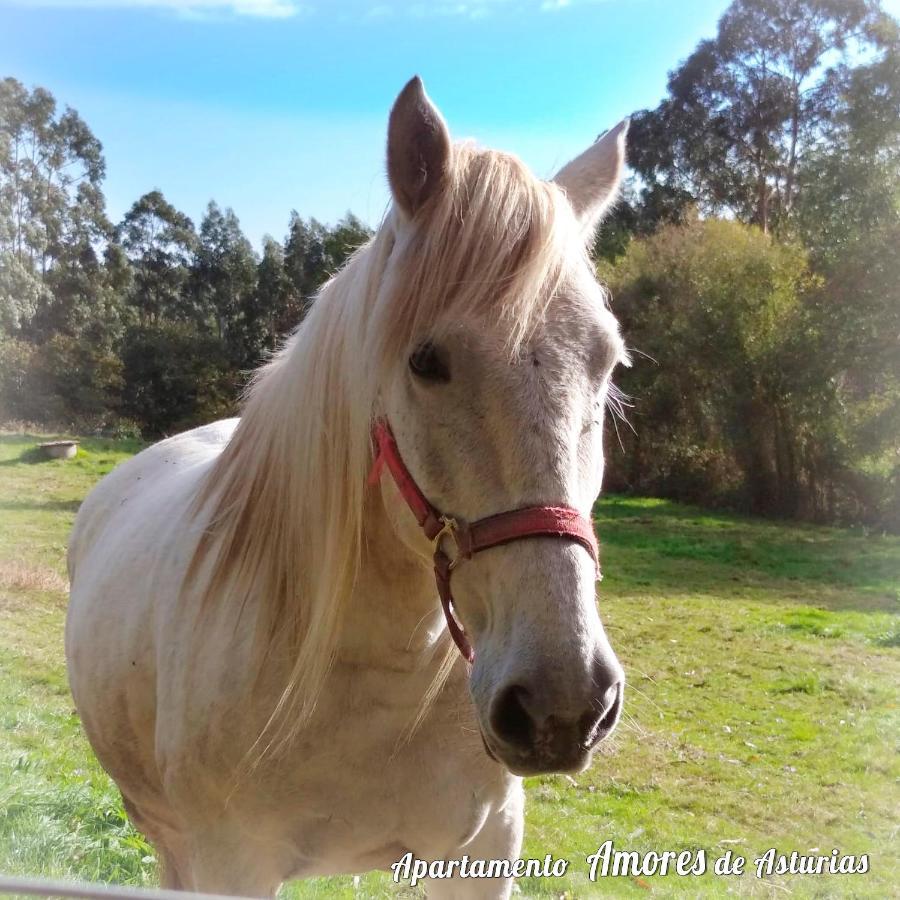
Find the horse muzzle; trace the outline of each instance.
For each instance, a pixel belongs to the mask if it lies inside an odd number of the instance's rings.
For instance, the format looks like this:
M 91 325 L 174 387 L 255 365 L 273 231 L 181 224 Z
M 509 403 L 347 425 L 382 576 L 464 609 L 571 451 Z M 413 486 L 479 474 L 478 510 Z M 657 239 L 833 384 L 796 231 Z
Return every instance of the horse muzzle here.
M 624 691 L 624 677 L 617 661 L 614 666 L 596 665 L 592 689 L 574 709 L 571 701 L 561 705 L 549 689 L 537 679 L 517 681 L 498 690 L 491 701 L 483 738 L 490 755 L 503 764 L 514 774 L 524 776 L 552 773 L 582 772 L 590 763 L 594 748 L 614 731 L 621 713 Z

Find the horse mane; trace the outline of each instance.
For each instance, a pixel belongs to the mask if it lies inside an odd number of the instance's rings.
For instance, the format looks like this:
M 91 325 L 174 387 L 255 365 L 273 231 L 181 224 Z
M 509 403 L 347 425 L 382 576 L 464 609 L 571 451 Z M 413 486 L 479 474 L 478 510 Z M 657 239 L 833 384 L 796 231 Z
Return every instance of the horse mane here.
M 412 228 L 397 229 L 396 211 L 389 212 L 376 235 L 322 288 L 308 315 L 283 348 L 251 378 L 240 423 L 200 487 L 193 508 L 206 524 L 184 583 L 201 593 L 201 611 L 222 603 L 239 610 L 257 609 L 256 638 L 260 661 L 273 652 L 292 660 L 290 677 L 266 727 L 278 741 L 292 737 L 313 711 L 335 655 L 345 609 L 360 570 L 367 471 L 371 461 L 370 426 L 379 409 L 378 387 L 386 370 L 417 341 L 465 317 L 476 316 L 501 321 L 509 350 L 513 354 L 540 320 L 563 275 L 566 258 L 581 244 L 572 212 L 557 186 L 537 179 L 515 157 L 466 144 L 454 144 L 446 185 L 418 211 Z

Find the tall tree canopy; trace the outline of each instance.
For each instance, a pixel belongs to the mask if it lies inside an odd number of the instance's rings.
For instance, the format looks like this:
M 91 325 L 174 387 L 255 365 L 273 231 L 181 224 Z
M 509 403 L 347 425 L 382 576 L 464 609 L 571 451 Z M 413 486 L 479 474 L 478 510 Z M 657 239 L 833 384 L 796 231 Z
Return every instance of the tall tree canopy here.
M 263 240 L 263 253 L 257 269 L 256 294 L 248 312 L 248 338 L 255 353 L 260 356 L 264 350 L 274 350 L 276 335 L 288 333 L 297 322 L 293 317 L 291 285 L 285 270 L 285 257 L 283 245 L 267 234 Z
M 52 95 L 40 86 L 30 91 L 14 78 L 0 80 L 0 325 L 13 329 L 24 327 L 42 306 L 52 305 L 54 296 L 47 283 L 54 266 L 61 261 L 70 264 L 76 259 L 83 261 L 88 269 L 97 267 L 96 247 L 109 233 L 101 184 L 106 170 L 101 145 L 79 115 L 68 107 L 60 112 Z
M 296 211 L 292 211 L 286 243 L 284 263 L 286 273 L 292 287 L 298 322 L 321 284 L 337 271 L 350 255 L 354 251 L 368 240 L 372 233 L 356 216 L 349 212 L 332 230 L 313 218 L 306 220 L 302 219 Z
M 624 198 L 604 224 L 593 248 L 630 345 L 636 349 L 634 366 L 617 377 L 633 399 L 635 432 L 621 431 L 627 454 L 612 454 L 608 485 L 705 502 L 744 504 L 760 512 L 849 520 L 900 529 L 900 137 L 900 42 L 897 25 L 874 0 L 734 0 L 710 38 L 670 76 L 668 94 L 657 109 L 636 114 L 628 146 L 635 173 Z M 322 286 L 372 234 L 352 213 L 331 227 L 293 211 L 284 242 L 266 236 L 258 258 L 233 211 L 210 202 L 197 230 L 157 189 L 137 199 L 114 231 L 106 221 L 102 191 L 104 167 L 100 144 L 73 110 L 60 111 L 49 92 L 8 79 L 0 83 L 0 416 L 80 429 L 113 428 L 155 436 L 233 413 L 246 376 L 301 320 Z
M 767 230 L 790 215 L 797 199 L 805 163 L 839 128 L 868 127 L 876 119 L 896 131 L 900 86 L 897 61 L 900 48 L 897 23 L 873 0 L 735 0 L 720 20 L 716 37 L 705 41 L 669 76 L 668 95 L 655 110 L 636 113 L 630 137 L 630 160 L 643 183 L 643 199 L 658 218 L 675 219 L 685 204 L 695 200 L 709 214 L 728 213 Z
M 134 266 L 134 275 L 131 302 L 138 310 L 142 321 L 151 322 L 158 320 L 162 314 L 186 316 L 190 313 L 182 294 L 197 243 L 197 238 L 192 221 L 168 202 L 159 190 L 154 190 L 140 197 L 126 214 L 118 228 L 118 240 Z
M 250 243 L 241 230 L 238 218 L 232 209 L 223 210 L 211 200 L 201 223 L 195 259 L 191 273 L 191 288 L 198 311 L 203 317 L 208 316 L 213 320 L 218 338 L 229 347 L 231 357 L 240 365 L 253 363 L 246 352 L 244 331 L 246 314 L 251 314 L 256 288 L 256 256 Z

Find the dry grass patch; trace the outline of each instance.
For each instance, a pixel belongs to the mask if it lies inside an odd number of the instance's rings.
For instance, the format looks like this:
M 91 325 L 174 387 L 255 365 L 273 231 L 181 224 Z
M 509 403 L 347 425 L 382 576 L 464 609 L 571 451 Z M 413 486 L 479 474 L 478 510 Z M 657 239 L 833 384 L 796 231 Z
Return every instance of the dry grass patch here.
M 4 560 L 0 559 L 0 588 L 27 591 L 39 591 L 46 592 L 67 593 L 69 589 L 68 581 L 50 566 L 32 565 L 22 561 Z

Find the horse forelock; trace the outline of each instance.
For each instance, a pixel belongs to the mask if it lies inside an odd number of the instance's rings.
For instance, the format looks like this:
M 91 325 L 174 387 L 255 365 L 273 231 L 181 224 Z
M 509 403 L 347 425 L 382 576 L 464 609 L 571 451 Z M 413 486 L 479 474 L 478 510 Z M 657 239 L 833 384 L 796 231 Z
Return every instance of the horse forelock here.
M 462 319 L 478 319 L 497 326 L 512 352 L 540 321 L 559 284 L 572 253 L 581 251 L 578 227 L 560 190 L 554 184 L 537 180 L 516 157 L 463 143 L 454 146 L 448 184 L 423 207 L 410 227 L 401 230 L 391 267 L 395 286 L 386 299 L 378 323 L 382 352 L 390 359 L 409 348 L 410 343 Z
M 371 459 L 370 425 L 379 403 L 377 374 L 416 342 L 465 318 L 492 321 L 512 353 L 539 323 L 558 288 L 572 253 L 582 253 L 576 222 L 558 187 L 538 180 L 513 156 L 457 143 L 446 185 L 407 223 L 391 212 L 376 235 L 323 287 L 305 320 L 279 353 L 256 373 L 247 392 L 243 415 L 232 438 L 202 484 L 193 508 L 206 524 L 185 581 L 185 590 L 199 595 L 201 614 L 217 603 L 255 615 L 260 664 L 273 653 L 292 661 L 290 674 L 267 727 L 266 747 L 288 740 L 312 714 L 338 645 L 344 609 L 356 583 L 362 548 L 366 471 Z

